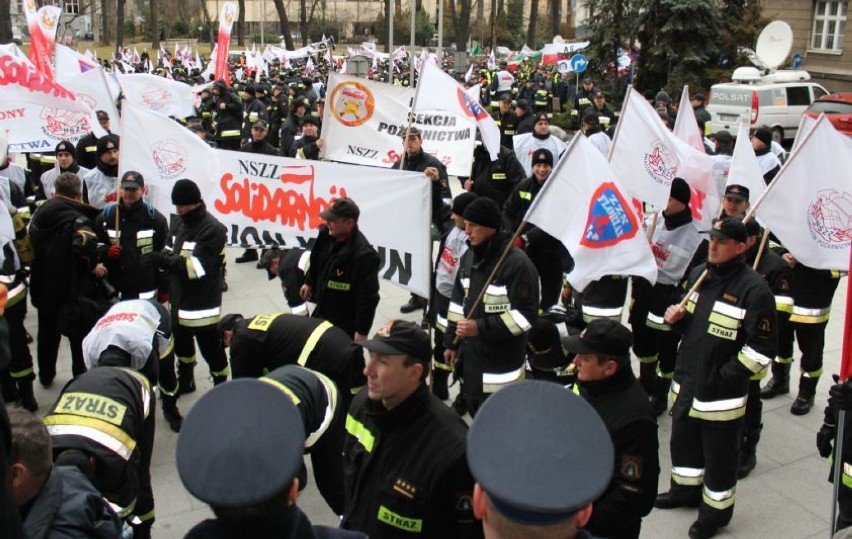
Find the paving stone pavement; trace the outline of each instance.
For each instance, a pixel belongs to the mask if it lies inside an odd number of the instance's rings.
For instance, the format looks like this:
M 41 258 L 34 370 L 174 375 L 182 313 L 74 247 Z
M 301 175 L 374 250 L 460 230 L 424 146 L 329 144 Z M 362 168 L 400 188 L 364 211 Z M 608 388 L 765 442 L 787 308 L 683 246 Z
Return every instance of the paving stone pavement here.
M 830 508 L 831 486 L 827 481 L 829 470 L 827 460 L 819 457 L 815 447 L 815 435 L 821 425 L 830 380 L 828 374 L 838 372 L 845 314 L 846 281 L 845 277 L 838 288 L 827 332 L 825 356 L 825 377 L 819 384 L 815 407 L 809 415 L 797 417 L 788 413 L 795 394 L 764 402 L 764 428 L 758 451 L 758 465 L 750 476 L 737 484 L 737 503 L 732 523 L 718 537 L 739 539 L 778 538 L 799 539 L 828 537 Z M 180 482 L 175 465 L 175 447 L 177 439 L 158 410 L 156 439 L 151 471 L 156 504 L 157 519 L 152 532 L 155 539 L 180 539 L 192 526 L 211 515 L 206 505 L 189 495 Z M 232 260 L 242 252 L 238 249 L 228 249 L 228 282 L 231 290 L 224 294 L 223 313 L 238 312 L 247 315 L 286 311 L 286 304 L 277 281 L 267 281 L 265 271 L 256 269 L 254 263 L 237 265 Z M 681 509 L 666 511 L 655 510 L 643 522 L 642 537 L 665 539 L 686 537 L 688 528 L 696 516 L 696 510 Z M 394 317 L 420 321 L 420 313 L 400 315 L 398 308 L 408 300 L 408 293 L 402 289 L 383 281 L 381 285 L 381 300 L 374 325 L 374 330 Z M 336 525 L 337 519 L 320 497 L 313 481 L 309 478 L 309 484 L 301 494 L 298 504 L 315 524 Z M 71 375 L 68 346 L 63 339 L 56 381 L 49 390 L 35 384 L 41 414 L 45 413 Z M 660 491 L 668 490 L 670 465 L 669 444 L 671 419 L 665 414 L 660 420 L 659 434 L 661 453 Z M 200 396 L 213 385 L 206 366 L 200 358 L 196 374 L 198 392 L 180 399 L 179 407 L 185 415 Z M 28 329 L 34 337 L 37 332 L 35 310 L 31 308 L 27 320 Z M 638 364 L 634 357 L 633 370 L 638 373 Z M 792 373 L 797 375 L 798 361 Z M 35 344 L 31 348 L 35 356 Z

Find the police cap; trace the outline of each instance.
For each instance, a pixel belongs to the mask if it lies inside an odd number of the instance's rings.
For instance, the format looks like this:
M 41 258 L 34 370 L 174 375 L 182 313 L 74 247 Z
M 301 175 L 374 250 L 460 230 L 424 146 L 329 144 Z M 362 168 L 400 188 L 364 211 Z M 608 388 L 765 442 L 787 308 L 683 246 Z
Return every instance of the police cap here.
M 555 524 L 569 519 L 581 508 L 599 497 L 607 487 L 613 472 L 614 452 L 611 439 L 600 417 L 588 403 L 560 385 L 542 381 L 524 381 L 512 385 L 491 396 L 481 407 L 469 431 L 467 456 L 471 473 L 487 494 L 494 508 L 507 519 L 523 524 L 540 525 Z
M 200 398 L 184 421 L 177 443 L 177 467 L 181 481 L 193 496 L 213 506 L 227 508 L 239 508 L 248 507 L 270 499 L 290 485 L 301 467 L 305 440 L 303 421 L 296 407 L 287 395 L 268 383 L 253 379 L 238 379 L 215 387 Z

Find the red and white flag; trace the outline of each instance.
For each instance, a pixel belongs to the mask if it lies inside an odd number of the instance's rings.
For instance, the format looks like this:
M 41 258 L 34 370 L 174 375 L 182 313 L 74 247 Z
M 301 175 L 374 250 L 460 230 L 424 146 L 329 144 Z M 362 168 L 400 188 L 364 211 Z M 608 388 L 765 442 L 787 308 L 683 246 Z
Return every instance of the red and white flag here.
M 586 137 L 579 136 L 574 138 L 527 212 L 525 219 L 561 241 L 573 257 L 576 268 L 567 276 L 573 287 L 581 291 L 591 282 L 609 274 L 640 276 L 655 284 L 657 276 L 657 267 L 649 244 L 642 232 L 642 224 L 633 209 L 629 198 L 606 159 Z
M 765 190 L 766 186 L 759 164 L 749 137 L 749 124 L 745 121 L 741 121 L 739 126 L 738 133 L 726 183 L 726 186 L 733 185 L 739 185 L 745 187 L 749 190 L 749 201 L 752 205 L 757 201 Z
M 690 102 L 688 85 L 684 85 L 673 132 L 679 139 L 686 142 L 693 148 L 706 154 L 706 151 L 703 142 L 703 134 L 699 128 L 695 115 Z
M 46 74 L 51 80 L 54 76 L 53 67 L 51 59 L 53 52 L 57 27 L 62 10 L 57 6 L 45 6 L 37 10 L 35 0 L 23 0 L 24 8 L 30 39 L 29 58 L 39 71 Z
M 224 2 L 220 11 L 216 61 L 215 66 L 215 80 L 223 79 L 228 86 L 230 86 L 230 75 L 228 67 L 228 57 L 231 32 L 234 21 L 238 18 L 238 5 L 232 2 Z
M 488 150 L 492 161 L 498 158 L 500 147 L 500 133 L 498 127 L 493 119 L 477 100 L 472 98 L 461 85 L 432 62 L 424 62 L 416 90 L 412 108 L 413 112 L 432 110 L 440 110 L 452 112 L 468 120 L 479 128 L 483 144 Z
M 758 217 L 773 232 L 796 259 L 810 267 L 821 269 L 846 270 L 849 264 L 852 239 L 852 176 L 848 175 L 852 167 L 852 154 L 848 144 L 825 117 L 821 116 L 793 153 L 770 185 L 755 210 Z
M 566 57 L 570 54 L 583 49 L 587 47 L 590 42 L 586 41 L 574 43 L 553 43 L 545 44 L 542 50 L 542 65 L 555 64 L 561 59 Z M 533 52 L 525 43 L 524 47 L 526 51 L 522 49 L 521 54 L 528 54 Z
M 150 74 L 118 74 L 117 78 L 127 100 L 149 110 L 158 112 L 167 116 L 173 116 L 177 118 L 184 118 L 195 114 L 195 94 L 190 86 L 182 82 L 176 81 Z
M 627 191 L 631 196 L 662 209 L 667 205 L 670 193 L 671 184 L 675 177 L 681 177 L 689 184 L 692 192 L 690 207 L 697 226 L 705 230 L 710 228 L 719 208 L 720 200 L 712 175 L 712 161 L 706 153 L 693 148 L 670 132 L 657 113 L 640 93 L 629 87 L 616 133 L 610 149 L 610 164 Z
M 4 111 L 0 124 L 0 131 L 7 134 L 10 152 L 52 151 L 58 142 L 64 140 L 77 141 L 98 125 L 94 110 L 70 90 L 51 79 L 24 56 L 15 45 L 0 48 L 0 73 L 6 74 L 0 87 L 0 110 Z

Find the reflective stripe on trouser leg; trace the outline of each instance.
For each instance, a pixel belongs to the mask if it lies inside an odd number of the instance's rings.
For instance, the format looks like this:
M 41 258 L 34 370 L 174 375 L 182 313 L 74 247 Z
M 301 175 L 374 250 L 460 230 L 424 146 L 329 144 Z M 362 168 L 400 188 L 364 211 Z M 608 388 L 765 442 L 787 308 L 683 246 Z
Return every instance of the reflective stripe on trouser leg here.
M 701 425 L 700 438 L 704 454 L 705 466 L 704 489 L 702 496 L 702 502 L 699 508 L 699 520 L 720 527 L 728 524 L 733 514 L 737 476 L 738 455 L 741 433 L 738 421 L 732 421 L 723 426 L 719 426 L 705 423 Z
M 215 325 L 202 328 L 194 328 L 195 338 L 202 356 L 209 365 L 211 375 L 227 377 L 230 373 L 228 362 L 221 341 L 218 337 L 215 330 Z
M 685 502 L 695 502 L 700 498 L 701 486 L 704 480 L 705 466 L 701 444 L 699 422 L 687 417 L 673 418 L 670 445 L 672 472 L 670 483 L 670 492 L 675 499 Z M 673 390 L 678 387 L 675 383 Z

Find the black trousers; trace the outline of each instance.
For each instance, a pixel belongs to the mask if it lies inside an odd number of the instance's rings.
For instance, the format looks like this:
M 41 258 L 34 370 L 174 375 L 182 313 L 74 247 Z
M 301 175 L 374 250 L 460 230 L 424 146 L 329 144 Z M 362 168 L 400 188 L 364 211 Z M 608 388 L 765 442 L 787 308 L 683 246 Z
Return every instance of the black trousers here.
M 9 327 L 9 343 L 11 358 L 9 369 L 12 378 L 16 380 L 31 380 L 34 378 L 33 367 L 33 359 L 26 340 L 26 331 L 24 325 L 24 320 L 27 313 L 27 302 L 25 297 L 23 299 L 11 307 L 6 308 L 4 315 Z
M 539 274 L 540 284 L 540 309 L 545 310 L 559 303 L 562 288 L 563 276 L 563 265 L 561 262 L 559 252 L 552 249 L 540 249 L 533 245 L 527 247 L 526 252 L 529 258 L 536 268 Z
M 222 343 L 216 333 L 214 325 L 199 327 L 187 327 L 176 323 L 173 328 L 175 344 L 174 352 L 181 363 L 192 365 L 196 364 L 195 347 L 195 342 L 197 342 L 202 356 L 208 364 L 212 376 L 228 376 L 230 371 Z M 168 365 L 161 364 L 164 370 L 168 370 Z M 176 321 L 178 316 L 174 315 L 171 320 Z M 161 379 L 161 383 L 165 383 L 165 379 Z M 164 376 L 161 371 L 161 377 Z
M 810 324 L 795 322 L 780 324 L 779 330 L 779 358 L 793 358 L 794 353 L 793 348 L 794 340 L 798 341 L 798 346 L 801 353 L 801 359 L 800 370 L 802 374 L 808 373 L 812 378 L 818 378 L 822 372 L 823 366 L 823 354 L 825 342 L 825 331 L 828 321 L 815 324 Z
M 687 502 L 700 500 L 698 520 L 716 527 L 726 526 L 730 521 L 733 514 L 737 476 L 738 455 L 741 438 L 742 419 L 722 422 L 715 422 L 691 418 L 685 415 L 673 418 L 670 448 L 672 463 L 671 494 L 675 499 Z
M 59 306 L 55 307 L 43 307 L 38 309 L 37 361 L 40 376 L 42 380 L 51 379 L 56 376 L 56 365 L 61 337 L 58 326 L 59 318 Z M 82 349 L 82 337 L 69 337 L 72 360 L 72 374 L 77 376 L 86 372 Z

